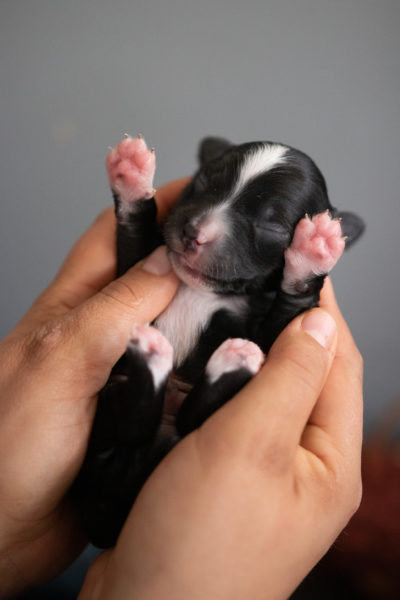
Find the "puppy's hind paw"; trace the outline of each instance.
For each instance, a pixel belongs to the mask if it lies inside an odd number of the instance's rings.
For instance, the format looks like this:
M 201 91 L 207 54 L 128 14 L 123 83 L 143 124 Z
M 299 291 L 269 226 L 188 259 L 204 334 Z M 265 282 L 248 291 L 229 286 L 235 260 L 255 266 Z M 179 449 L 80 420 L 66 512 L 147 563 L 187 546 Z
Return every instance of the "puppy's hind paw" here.
M 135 325 L 132 330 L 131 337 L 127 350 L 128 353 L 139 353 L 144 357 L 152 375 L 156 392 L 166 380 L 172 368 L 173 358 L 173 350 L 171 345 L 167 339 L 154 327 L 142 325 Z
M 244 369 L 249 372 L 249 376 L 257 373 L 261 367 L 264 361 L 264 355 L 260 348 L 253 342 L 239 338 L 232 339 L 228 339 L 219 346 L 212 355 L 207 364 L 206 369 L 206 374 L 210 383 L 212 384 L 227 373 Z

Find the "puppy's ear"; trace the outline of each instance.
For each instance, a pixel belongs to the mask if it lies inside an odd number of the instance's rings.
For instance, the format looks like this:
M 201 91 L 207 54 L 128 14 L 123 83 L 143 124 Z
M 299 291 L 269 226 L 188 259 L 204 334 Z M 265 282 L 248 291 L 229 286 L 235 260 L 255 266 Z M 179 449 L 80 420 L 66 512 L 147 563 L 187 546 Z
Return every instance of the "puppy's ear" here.
M 361 236 L 365 229 L 365 223 L 359 216 L 354 213 L 350 212 L 342 212 L 338 211 L 335 215 L 335 218 L 341 218 L 342 235 L 347 237 L 346 244 L 346 249 L 350 246 Z
M 198 158 L 201 166 L 207 162 L 219 156 L 224 152 L 230 147 L 232 146 L 232 143 L 224 139 L 215 137 L 207 137 L 200 142 L 198 154 Z

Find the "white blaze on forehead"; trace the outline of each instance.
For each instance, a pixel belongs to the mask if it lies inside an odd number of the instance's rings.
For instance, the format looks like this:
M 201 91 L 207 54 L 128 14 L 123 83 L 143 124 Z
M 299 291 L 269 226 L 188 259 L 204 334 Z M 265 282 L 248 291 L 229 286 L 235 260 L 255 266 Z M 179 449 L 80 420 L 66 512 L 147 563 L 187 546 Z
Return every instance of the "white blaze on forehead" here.
M 241 168 L 232 193 L 232 196 L 236 196 L 248 183 L 256 177 L 270 170 L 279 164 L 285 163 L 285 158 L 288 148 L 279 144 L 265 144 L 248 153 Z
M 209 208 L 205 217 L 201 217 L 198 222 L 194 221 L 193 224 L 199 227 L 199 234 L 197 241 L 201 244 L 216 240 L 229 232 L 229 209 L 234 199 L 250 181 L 277 166 L 286 162 L 286 154 L 289 148 L 280 144 L 269 143 L 265 143 L 250 151 L 246 155 L 235 182 L 231 191 L 227 191 L 227 196 L 219 203 Z

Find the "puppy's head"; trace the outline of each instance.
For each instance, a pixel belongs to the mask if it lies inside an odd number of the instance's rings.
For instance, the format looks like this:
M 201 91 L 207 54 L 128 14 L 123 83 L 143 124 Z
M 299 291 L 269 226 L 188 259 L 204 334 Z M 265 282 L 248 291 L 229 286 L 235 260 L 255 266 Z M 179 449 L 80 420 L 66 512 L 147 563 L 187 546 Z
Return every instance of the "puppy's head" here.
M 329 209 L 335 216 L 339 215 L 330 204 L 324 179 L 314 162 L 302 152 L 281 144 L 270 142 L 253 142 L 235 146 L 226 141 L 215 138 L 206 138 L 199 147 L 200 167 L 171 213 L 164 229 L 165 239 L 170 252 L 171 261 L 177 273 L 183 281 L 192 286 L 205 288 L 221 294 L 248 293 L 254 290 L 275 289 L 280 279 L 283 266 L 283 252 L 290 244 L 296 224 L 306 213 L 311 216 Z M 353 237 L 358 237 L 360 232 L 354 231 Z

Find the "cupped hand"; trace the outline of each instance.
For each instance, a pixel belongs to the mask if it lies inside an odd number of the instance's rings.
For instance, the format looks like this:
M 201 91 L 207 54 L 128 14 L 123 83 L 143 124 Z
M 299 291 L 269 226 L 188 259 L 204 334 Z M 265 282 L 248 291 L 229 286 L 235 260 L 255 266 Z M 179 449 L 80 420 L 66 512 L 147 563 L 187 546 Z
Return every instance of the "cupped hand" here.
M 116 281 L 115 219 L 111 208 L 103 212 L 72 249 L 55 279 L 36 301 L 26 315 L 0 345 L 0 577 L 2 594 L 6 596 L 50 578 L 62 571 L 81 550 L 86 541 L 66 495 L 83 461 L 96 407 L 97 394 L 106 382 L 112 367 L 125 350 L 133 323 L 148 323 L 167 306 L 177 289 L 178 280 L 170 269 L 164 248 L 159 249 Z M 156 197 L 162 219 L 187 182 L 186 178 L 161 187 Z
M 175 599 L 262 600 L 287 598 L 328 549 L 358 507 L 361 497 L 360 461 L 362 434 L 362 360 L 334 298 L 331 282 L 327 281 L 322 294 L 321 308 L 303 314 L 290 323 L 274 344 L 260 373 L 228 403 L 177 445 L 152 474 L 137 498 L 115 548 L 100 555 L 89 571 L 80 599 L 121 600 L 125 598 L 145 600 Z

